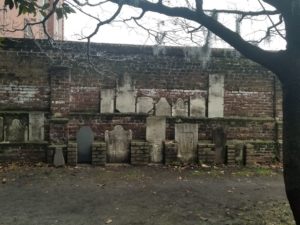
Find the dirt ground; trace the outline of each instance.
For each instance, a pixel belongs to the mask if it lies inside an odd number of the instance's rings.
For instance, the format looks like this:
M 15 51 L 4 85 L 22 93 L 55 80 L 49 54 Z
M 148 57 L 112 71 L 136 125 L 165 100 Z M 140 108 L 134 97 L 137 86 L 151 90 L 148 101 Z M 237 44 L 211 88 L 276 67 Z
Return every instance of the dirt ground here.
M 209 169 L 170 167 L 148 167 L 110 166 L 103 168 L 87 166 L 80 166 L 76 168 L 55 168 L 40 164 L 32 167 L 11 165 L 8 167 L 0 166 L 0 225 L 103 225 L 107 224 L 116 225 L 196 225 L 215 224 L 219 225 L 234 224 L 238 225 L 249 224 L 258 225 L 262 224 L 273 225 L 283 225 L 294 224 L 284 191 L 283 179 L 280 170 L 257 168 L 239 169 L 219 168 Z

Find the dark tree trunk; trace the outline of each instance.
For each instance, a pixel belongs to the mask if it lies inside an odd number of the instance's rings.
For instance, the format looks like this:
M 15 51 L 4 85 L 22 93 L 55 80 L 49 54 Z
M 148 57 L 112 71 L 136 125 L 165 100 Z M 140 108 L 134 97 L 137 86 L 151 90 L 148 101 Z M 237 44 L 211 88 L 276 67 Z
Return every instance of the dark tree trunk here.
M 283 87 L 283 154 L 284 176 L 286 191 L 287 196 L 297 225 L 300 225 L 300 60 L 292 59 L 293 63 L 290 67 L 286 72 L 286 74 L 278 74 L 283 79 L 281 79 Z

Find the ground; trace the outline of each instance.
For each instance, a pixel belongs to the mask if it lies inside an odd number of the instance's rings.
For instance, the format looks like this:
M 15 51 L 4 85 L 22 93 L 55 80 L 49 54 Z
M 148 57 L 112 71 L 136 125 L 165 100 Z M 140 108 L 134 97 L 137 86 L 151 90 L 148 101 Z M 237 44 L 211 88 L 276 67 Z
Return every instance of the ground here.
M 283 225 L 294 224 L 285 194 L 281 169 L 251 168 L 236 169 L 228 168 L 214 168 L 154 167 L 110 166 L 103 168 L 84 165 L 76 167 L 56 168 L 41 164 L 33 166 L 0 165 L 0 177 L 2 181 L 0 185 L 0 225 L 103 225 L 107 224 L 116 225 L 196 225 L 215 224 L 219 225 L 234 224 L 238 225 L 249 224 Z

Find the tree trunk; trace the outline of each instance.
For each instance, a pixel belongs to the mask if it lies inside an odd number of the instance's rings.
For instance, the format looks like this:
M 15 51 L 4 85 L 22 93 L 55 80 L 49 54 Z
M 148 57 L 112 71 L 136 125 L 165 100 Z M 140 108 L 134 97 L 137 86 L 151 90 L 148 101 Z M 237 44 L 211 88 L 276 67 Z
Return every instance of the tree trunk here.
M 290 71 L 286 71 L 286 74 L 280 74 L 282 79 L 283 91 L 283 155 L 284 177 L 285 184 L 287 197 L 289 201 L 295 220 L 297 225 L 300 225 L 300 60 L 292 60 L 296 63 L 290 67 Z

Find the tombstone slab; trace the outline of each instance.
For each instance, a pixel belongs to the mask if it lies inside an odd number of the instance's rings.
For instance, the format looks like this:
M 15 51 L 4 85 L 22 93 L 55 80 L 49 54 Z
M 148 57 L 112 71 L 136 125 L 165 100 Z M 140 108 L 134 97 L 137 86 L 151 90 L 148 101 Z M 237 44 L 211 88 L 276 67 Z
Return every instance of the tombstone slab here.
M 173 108 L 172 109 L 172 116 L 188 116 L 188 108 L 187 106 L 189 105 L 185 104 L 185 103 L 183 99 L 179 98 L 176 102 Z
M 116 125 L 112 131 L 105 131 L 105 140 L 107 144 L 107 161 L 110 163 L 129 163 L 130 149 L 130 142 L 132 139 L 132 131 L 130 130 L 127 131 L 123 129 L 123 127 L 119 125 Z
M 205 117 L 205 115 L 206 103 L 205 98 L 200 95 L 194 95 L 196 96 L 192 96 L 190 100 L 190 116 L 193 117 Z
M 76 136 L 77 140 L 77 145 L 78 163 L 91 163 L 92 157 L 92 146 L 94 139 L 94 135 L 90 127 L 84 126 L 86 127 L 81 127 Z
M 0 117 L 0 142 L 4 141 L 4 121 L 3 117 Z
M 101 113 L 112 113 L 114 112 L 114 108 L 115 90 L 113 89 L 105 89 L 101 90 L 101 100 L 100 107 Z
M 156 105 L 155 108 L 155 115 L 158 116 L 171 116 L 171 107 L 167 100 L 163 97 L 164 98 L 160 98 L 160 99 Z
M 177 156 L 180 161 L 184 163 L 194 163 L 196 160 L 197 156 L 196 151 L 197 153 L 198 133 L 198 124 L 193 124 L 183 123 L 181 124 L 175 124 L 175 139 L 177 143 L 178 141 L 178 152 Z
M 153 109 L 153 99 L 150 97 L 139 97 L 137 100 L 137 113 L 150 113 Z
M 55 150 L 54 156 L 53 163 L 55 167 L 65 166 L 65 162 L 63 154 L 63 148 L 61 147 L 56 147 Z
M 17 118 L 13 118 L 15 119 L 11 119 L 6 130 L 7 130 L 6 134 L 7 138 L 8 141 L 13 142 L 21 142 L 25 141 L 26 131 L 26 126 L 23 125 L 21 119 Z
M 135 112 L 136 96 L 136 91 L 120 91 L 117 93 L 116 102 L 116 109 L 118 112 L 125 113 L 131 113 Z
M 209 77 L 209 87 L 208 106 L 208 117 L 210 118 L 219 117 L 223 117 L 224 113 L 224 75 L 218 74 L 210 74 Z
M 43 141 L 44 139 L 44 113 L 29 113 L 29 141 Z
M 162 155 L 163 145 L 163 141 L 165 140 L 166 136 L 166 118 L 164 117 L 156 117 L 152 116 L 154 117 L 148 117 L 147 120 L 146 125 L 147 123 L 146 132 L 146 140 L 151 143 L 150 158 L 151 162 L 156 163 L 161 163 L 163 159 L 163 153 Z
M 226 141 L 226 136 L 224 131 L 222 127 L 217 127 L 219 128 L 214 129 L 212 133 L 212 136 L 213 142 L 215 145 L 215 163 L 218 164 L 224 164 L 225 162 L 225 157 L 226 159 L 225 153 L 226 153 L 225 149 Z

